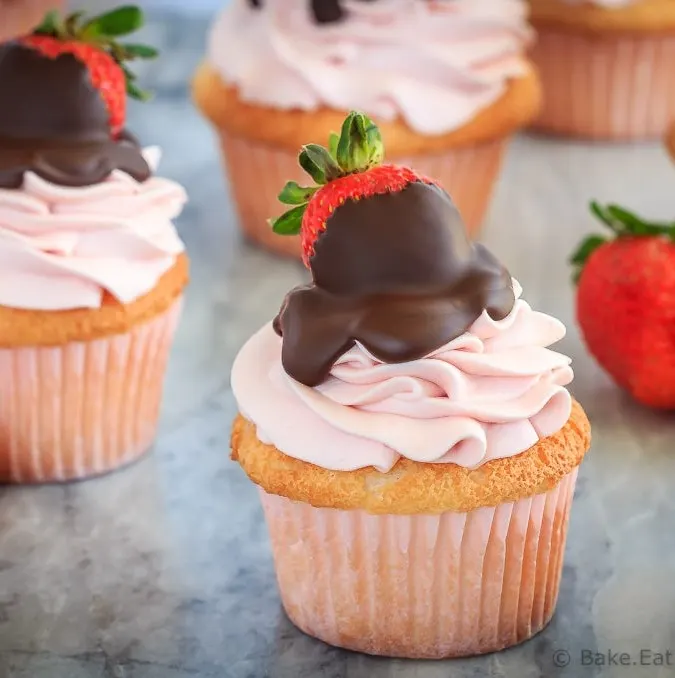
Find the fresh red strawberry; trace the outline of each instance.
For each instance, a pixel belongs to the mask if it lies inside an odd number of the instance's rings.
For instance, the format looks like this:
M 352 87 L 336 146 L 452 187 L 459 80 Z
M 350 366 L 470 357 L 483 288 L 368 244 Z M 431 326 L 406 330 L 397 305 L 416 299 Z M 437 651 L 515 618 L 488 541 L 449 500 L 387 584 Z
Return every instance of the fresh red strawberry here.
M 54 59 L 64 54 L 71 54 L 87 67 L 92 84 L 97 89 L 105 104 L 110 118 L 111 136 L 116 137 L 125 126 L 127 95 L 140 99 L 147 99 L 147 94 L 138 89 L 134 83 L 135 76 L 125 66 L 123 62 L 137 58 L 153 58 L 157 56 L 156 50 L 143 45 L 117 43 L 115 38 L 132 33 L 143 25 L 143 15 L 139 8 L 126 6 L 87 20 L 80 11 L 64 19 L 55 12 L 49 13 L 41 25 L 32 34 L 19 39 L 20 43 L 37 51 L 48 58 Z
M 365 199 L 375 195 L 400 192 L 411 183 L 418 181 L 433 183 L 410 168 L 383 164 L 384 150 L 380 131 L 368 117 L 360 113 L 353 112 L 345 119 L 340 136 L 332 133 L 328 149 L 315 144 L 304 145 L 299 156 L 299 164 L 319 185 L 312 187 L 300 187 L 296 182 L 288 182 L 278 197 L 282 203 L 295 206 L 271 224 L 277 234 L 288 235 L 301 234 L 304 264 L 308 267 L 317 240 L 326 229 L 329 218 L 345 201 Z
M 608 240 L 600 235 L 588 236 L 570 260 L 578 269 L 577 319 L 590 352 L 619 385 L 629 391 L 636 400 L 648 406 L 663 409 L 675 409 L 675 224 L 647 222 L 619 207 L 612 205 L 605 208 L 593 203 L 592 208 L 597 217 L 613 232 L 613 238 Z

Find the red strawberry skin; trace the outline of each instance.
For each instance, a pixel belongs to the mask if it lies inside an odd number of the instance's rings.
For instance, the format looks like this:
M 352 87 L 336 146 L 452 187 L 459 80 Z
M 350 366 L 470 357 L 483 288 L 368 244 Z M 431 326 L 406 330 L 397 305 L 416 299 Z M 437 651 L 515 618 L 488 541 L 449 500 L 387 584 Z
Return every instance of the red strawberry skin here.
M 432 184 L 432 181 L 418 174 L 410 168 L 388 165 L 379 165 L 367 171 L 348 175 L 331 181 L 319 188 L 309 202 L 303 218 L 301 231 L 303 259 L 307 267 L 314 252 L 314 248 L 317 238 L 326 230 L 327 221 L 334 211 L 348 200 L 358 200 L 376 195 L 399 192 L 411 183 L 418 181 Z
M 577 319 L 590 352 L 617 383 L 631 393 L 636 400 L 650 407 L 662 409 L 675 409 L 675 245 L 669 239 L 658 237 L 622 237 L 601 246 L 590 256 L 583 269 L 579 282 L 577 302 Z
M 92 84 L 99 92 L 106 106 L 109 116 L 111 132 L 111 136 L 116 137 L 123 129 L 126 119 L 126 80 L 123 70 L 111 55 L 93 45 L 72 40 L 61 40 L 47 35 L 30 35 L 21 39 L 21 43 L 34 49 L 47 57 L 54 59 L 63 54 L 72 54 L 87 67 Z

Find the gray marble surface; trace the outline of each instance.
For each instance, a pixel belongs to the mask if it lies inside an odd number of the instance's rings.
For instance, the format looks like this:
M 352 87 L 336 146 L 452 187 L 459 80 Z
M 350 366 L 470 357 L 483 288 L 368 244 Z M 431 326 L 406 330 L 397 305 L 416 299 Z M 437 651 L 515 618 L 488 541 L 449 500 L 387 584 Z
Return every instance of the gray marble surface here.
M 227 378 L 237 347 L 276 311 L 285 291 L 305 276 L 300 266 L 257 251 L 240 240 L 224 187 L 214 139 L 188 101 L 186 83 L 200 56 L 206 24 L 159 15 L 150 23 L 146 38 L 165 46 L 163 60 L 144 69 L 143 79 L 158 92 L 155 104 L 133 108 L 132 125 L 142 139 L 164 146 L 163 173 L 187 185 L 192 200 L 178 224 L 194 262 L 191 287 L 168 378 L 161 430 L 154 453 L 133 467 L 101 479 L 62 487 L 0 488 L 0 678 L 467 678 L 487 675 L 512 678 L 664 678 L 675 675 L 675 658 L 670 666 L 582 666 L 581 650 L 628 652 L 639 663 L 641 649 L 675 654 L 675 493 L 675 418 L 641 409 L 618 391 L 585 352 L 573 324 L 573 294 L 565 257 L 593 223 L 584 206 L 591 197 L 620 201 L 655 217 L 672 216 L 675 210 L 675 170 L 658 146 L 594 146 L 526 137 L 514 141 L 485 229 L 485 241 L 507 262 L 534 306 L 560 317 L 571 329 L 560 348 L 575 359 L 574 393 L 585 405 L 594 425 L 594 447 L 582 469 L 569 535 L 560 602 L 553 622 L 539 637 L 520 647 L 484 658 L 449 662 L 391 661 L 341 652 L 302 635 L 281 612 L 264 522 L 254 488 L 228 457 L 229 424 L 236 410 Z M 555 651 L 569 651 L 570 667 L 555 667 Z

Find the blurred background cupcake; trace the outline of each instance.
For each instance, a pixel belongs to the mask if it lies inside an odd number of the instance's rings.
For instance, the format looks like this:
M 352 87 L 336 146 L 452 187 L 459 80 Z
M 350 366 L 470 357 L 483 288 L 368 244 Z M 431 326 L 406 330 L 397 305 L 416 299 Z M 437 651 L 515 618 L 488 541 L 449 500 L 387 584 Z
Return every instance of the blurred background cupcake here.
M 538 34 L 532 57 L 540 71 L 544 93 L 544 105 L 534 127 L 546 132 L 598 139 L 631 140 L 662 137 L 675 111 L 675 4 L 671 0 L 530 0 L 532 11 L 531 19 Z
M 525 3 L 520 0 L 460 0 L 450 3 L 420 2 L 416 0 L 232 0 L 218 18 L 211 32 L 207 57 L 196 74 L 193 91 L 197 104 L 218 132 L 242 228 L 249 238 L 279 252 L 300 256 L 299 240 L 274 237 L 266 220 L 283 212 L 276 195 L 286 179 L 301 179 L 296 150 L 306 141 L 325 144 L 331 131 L 338 131 L 347 110 L 362 109 L 378 120 L 387 144 L 389 161 L 409 165 L 437 179 L 451 191 L 471 233 L 475 235 L 485 213 L 509 136 L 532 120 L 539 107 L 540 93 L 537 79 L 523 54 L 530 40 Z
M 136 91 L 108 50 L 128 56 L 113 39 L 133 32 L 144 21 L 140 9 L 129 6 L 88 20 L 79 15 L 55 18 L 41 27 L 41 33 L 0 45 L 0 101 L 11 101 L 13 105 L 0 107 L 0 438 L 0 484 L 66 481 L 100 474 L 132 462 L 149 449 L 154 441 L 168 356 L 181 310 L 182 293 L 188 279 L 188 260 L 173 224 L 188 196 L 178 183 L 154 176 L 160 153 L 156 148 L 143 149 L 126 128 L 127 91 Z M 137 55 L 154 56 L 154 49 L 133 43 Z M 97 37 L 84 45 L 84 30 Z M 96 85 L 89 77 L 96 65 Z

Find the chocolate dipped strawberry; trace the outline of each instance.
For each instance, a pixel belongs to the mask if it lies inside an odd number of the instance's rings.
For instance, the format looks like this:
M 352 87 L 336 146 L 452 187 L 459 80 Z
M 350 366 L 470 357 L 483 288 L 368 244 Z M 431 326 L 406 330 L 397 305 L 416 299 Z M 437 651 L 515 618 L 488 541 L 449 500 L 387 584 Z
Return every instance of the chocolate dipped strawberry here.
M 32 34 L 0 46 L 0 100 L 12 104 L 0 106 L 0 188 L 18 188 L 26 171 L 35 172 L 47 180 L 62 185 L 80 186 L 100 183 L 115 169 L 123 170 L 138 180 L 148 179 L 150 172 L 135 139 L 124 130 L 128 96 L 143 99 L 148 96 L 135 85 L 135 77 L 125 63 L 131 60 L 153 58 L 158 54 L 153 48 L 134 43 L 120 43 L 117 39 L 131 33 L 143 24 L 143 15 L 137 7 L 126 6 L 89 19 L 79 12 L 64 18 L 52 11 Z
M 295 289 L 288 295 L 275 322 L 275 330 L 284 337 L 282 362 L 287 373 L 307 386 L 321 383 L 335 360 L 357 341 L 381 361 L 392 363 L 418 359 L 461 334 L 486 310 L 493 319 L 505 318 L 515 301 L 510 274 L 482 245 L 470 243 L 460 216 L 449 195 L 438 184 L 407 167 L 383 164 L 384 150 L 379 130 L 369 118 L 360 113 L 351 113 L 344 123 L 340 136 L 332 134 L 328 148 L 312 145 L 303 146 L 298 161 L 318 185 L 302 187 L 291 181 L 279 195 L 281 202 L 295 206 L 271 224 L 276 233 L 301 235 L 304 261 L 312 273 L 313 284 Z

